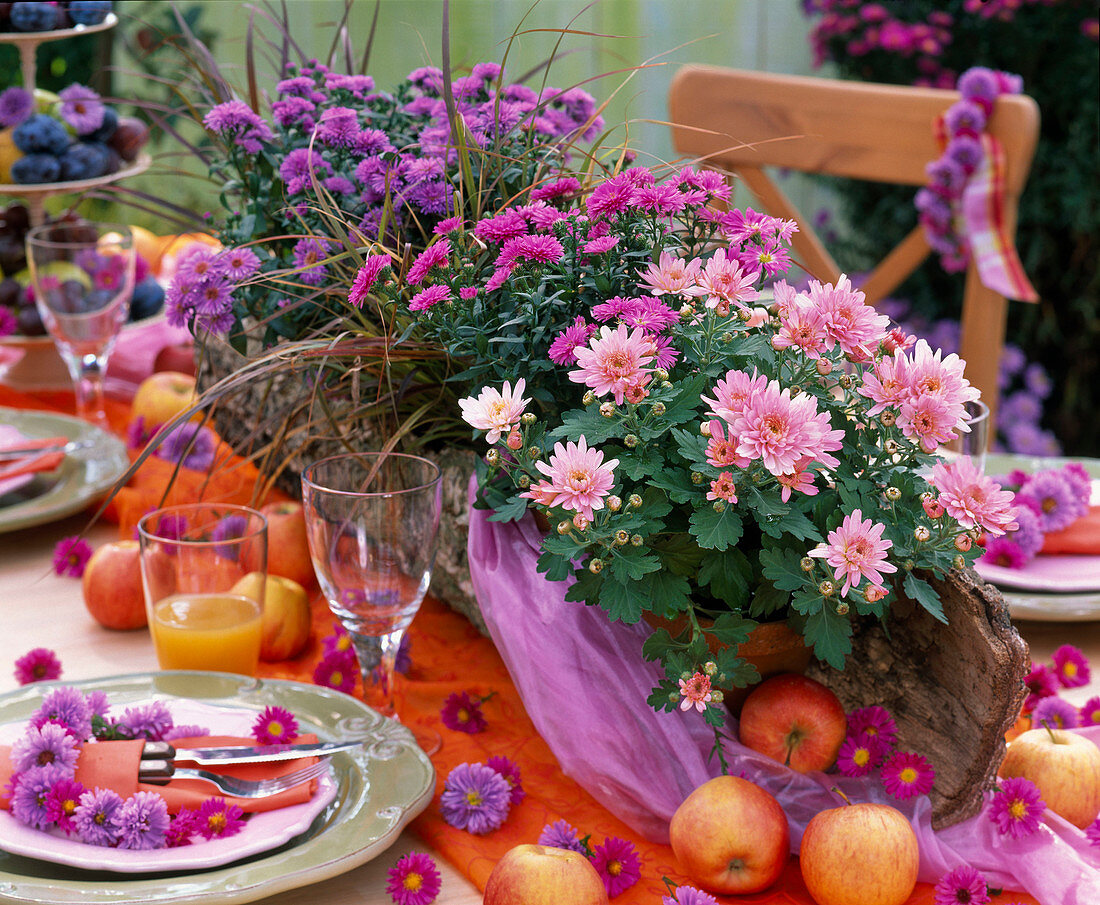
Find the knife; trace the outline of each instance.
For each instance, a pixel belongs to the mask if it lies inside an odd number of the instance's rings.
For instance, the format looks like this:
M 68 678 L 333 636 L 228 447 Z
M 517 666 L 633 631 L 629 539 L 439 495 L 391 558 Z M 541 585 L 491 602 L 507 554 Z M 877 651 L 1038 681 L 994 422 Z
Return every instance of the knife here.
M 146 742 L 142 752 L 142 760 L 156 759 L 161 760 L 192 761 L 201 764 L 252 763 L 289 760 L 313 756 L 323 757 L 341 751 L 359 748 L 363 741 L 310 743 L 300 744 L 277 744 L 261 746 L 233 746 L 190 749 L 176 748 L 167 742 Z

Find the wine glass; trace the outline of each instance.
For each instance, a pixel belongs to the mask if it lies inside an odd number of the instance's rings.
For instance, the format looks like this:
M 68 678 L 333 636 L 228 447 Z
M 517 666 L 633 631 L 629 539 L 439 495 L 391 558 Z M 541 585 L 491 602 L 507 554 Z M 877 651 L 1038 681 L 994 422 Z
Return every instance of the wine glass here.
M 109 428 L 104 405 L 104 377 L 108 359 L 128 315 L 135 275 L 135 252 L 131 228 L 122 225 L 73 221 L 48 224 L 31 229 L 26 236 L 27 257 L 36 306 L 43 321 L 70 373 L 74 386 L 78 416 L 104 428 Z
M 347 630 L 358 658 L 366 702 L 384 715 L 397 718 L 394 686 L 396 657 L 404 633 L 419 608 L 427 590 L 435 558 L 441 507 L 441 472 L 434 463 L 418 456 L 388 452 L 368 452 L 337 455 L 309 464 L 302 474 L 303 504 L 311 557 L 320 585 L 331 609 Z M 412 734 L 428 754 L 439 749 L 439 735 L 416 730 Z

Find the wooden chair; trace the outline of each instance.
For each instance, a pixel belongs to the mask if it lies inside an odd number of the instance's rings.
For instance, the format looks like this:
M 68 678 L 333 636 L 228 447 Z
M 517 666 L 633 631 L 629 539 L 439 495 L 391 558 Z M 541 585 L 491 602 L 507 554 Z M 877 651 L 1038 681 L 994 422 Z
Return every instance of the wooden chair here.
M 926 184 L 925 166 L 941 154 L 933 133 L 933 121 L 958 99 L 958 92 L 688 65 L 675 73 L 668 97 L 674 149 L 706 166 L 739 176 L 768 214 L 796 220 L 799 228 L 792 245 L 799 262 L 818 280 L 834 282 L 841 272 L 807 221 L 762 169 L 768 166 L 876 182 L 918 186 Z M 998 367 L 1004 344 L 1007 308 L 1005 298 L 981 284 L 973 262 L 967 270 L 961 316 L 961 356 L 966 362 L 966 375 L 995 415 L 998 396 Z M 986 130 L 1001 142 L 1005 155 L 1004 217 L 1009 236 L 1015 235 L 1018 199 L 1025 183 L 1038 138 L 1039 110 L 1032 98 L 1020 95 L 999 97 Z M 932 252 L 919 225 L 879 263 L 860 286 L 872 305 L 894 290 Z

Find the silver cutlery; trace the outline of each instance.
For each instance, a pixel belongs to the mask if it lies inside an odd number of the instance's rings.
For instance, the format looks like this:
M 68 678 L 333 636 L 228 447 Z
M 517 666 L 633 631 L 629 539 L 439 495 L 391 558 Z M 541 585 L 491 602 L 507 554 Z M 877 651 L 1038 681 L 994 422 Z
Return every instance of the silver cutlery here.
M 156 785 L 166 785 L 174 779 L 193 779 L 206 781 L 228 795 L 241 798 L 261 798 L 279 794 L 320 776 L 328 770 L 329 761 L 322 761 L 281 776 L 262 780 L 247 780 L 223 775 L 197 768 L 178 768 L 170 761 L 143 761 L 139 773 L 139 782 Z
M 255 746 L 234 746 L 193 748 L 176 748 L 166 741 L 146 742 L 142 754 L 142 759 L 190 761 L 206 765 L 232 763 L 276 762 L 314 756 L 324 757 L 340 751 L 349 750 L 360 747 L 363 741 L 327 742 L 292 744 L 283 743 Z

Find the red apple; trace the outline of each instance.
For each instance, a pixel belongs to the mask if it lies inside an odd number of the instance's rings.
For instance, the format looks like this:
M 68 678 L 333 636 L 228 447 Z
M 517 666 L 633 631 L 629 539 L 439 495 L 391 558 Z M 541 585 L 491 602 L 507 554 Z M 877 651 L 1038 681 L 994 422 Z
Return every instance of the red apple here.
M 83 598 L 88 611 L 99 624 L 109 629 L 126 630 L 141 628 L 148 625 L 141 574 L 139 544 L 134 540 L 119 540 L 104 544 L 93 553 L 86 565 L 82 580 Z
M 311 558 L 302 503 L 295 501 L 268 503 L 260 509 L 268 521 L 268 573 L 291 579 L 306 588 L 310 587 L 316 580 Z
M 1025 731 L 1011 743 L 998 772 L 1002 778 L 1023 777 L 1033 782 L 1038 788 L 1047 807 L 1082 830 L 1090 825 L 1100 813 L 1100 749 L 1091 741 L 1077 734 L 1063 730 L 1041 728 Z
M 916 885 L 919 863 L 918 840 L 909 822 L 896 808 L 874 803 L 858 803 L 819 812 L 810 821 L 802 837 L 799 859 L 802 876 L 817 905 L 900 905 L 908 899 Z
M 670 843 L 680 866 L 693 882 L 713 893 L 747 894 L 762 891 L 774 883 L 782 873 L 789 856 L 790 839 L 787 819 L 777 800 L 769 792 L 744 779 L 726 775 L 708 781 L 694 790 L 677 809 L 670 824 Z
M 739 740 L 745 746 L 781 762 L 801 773 L 826 770 L 833 764 L 846 734 L 847 723 L 844 708 L 834 693 L 819 682 L 798 674 L 783 674 L 766 680 L 751 692 L 743 705 L 739 725 Z
M 197 397 L 195 377 L 185 373 L 173 371 L 163 371 L 154 373 L 144 379 L 138 387 L 131 404 L 130 416 L 132 420 L 141 417 L 147 430 L 153 426 L 165 424 L 195 404 Z M 201 418 L 201 413 L 196 413 L 193 419 Z
M 311 611 L 306 591 L 299 583 L 281 576 L 251 572 L 238 580 L 231 590 L 249 598 L 263 600 L 262 636 L 260 658 L 265 661 L 277 661 L 291 658 L 300 653 L 308 643 L 311 627 Z M 263 594 L 258 591 L 261 582 L 264 586 Z
M 608 905 L 608 896 L 602 880 L 596 870 L 584 856 L 573 851 L 532 844 L 521 844 L 511 849 L 497 862 L 489 876 L 484 891 L 483 905 Z

